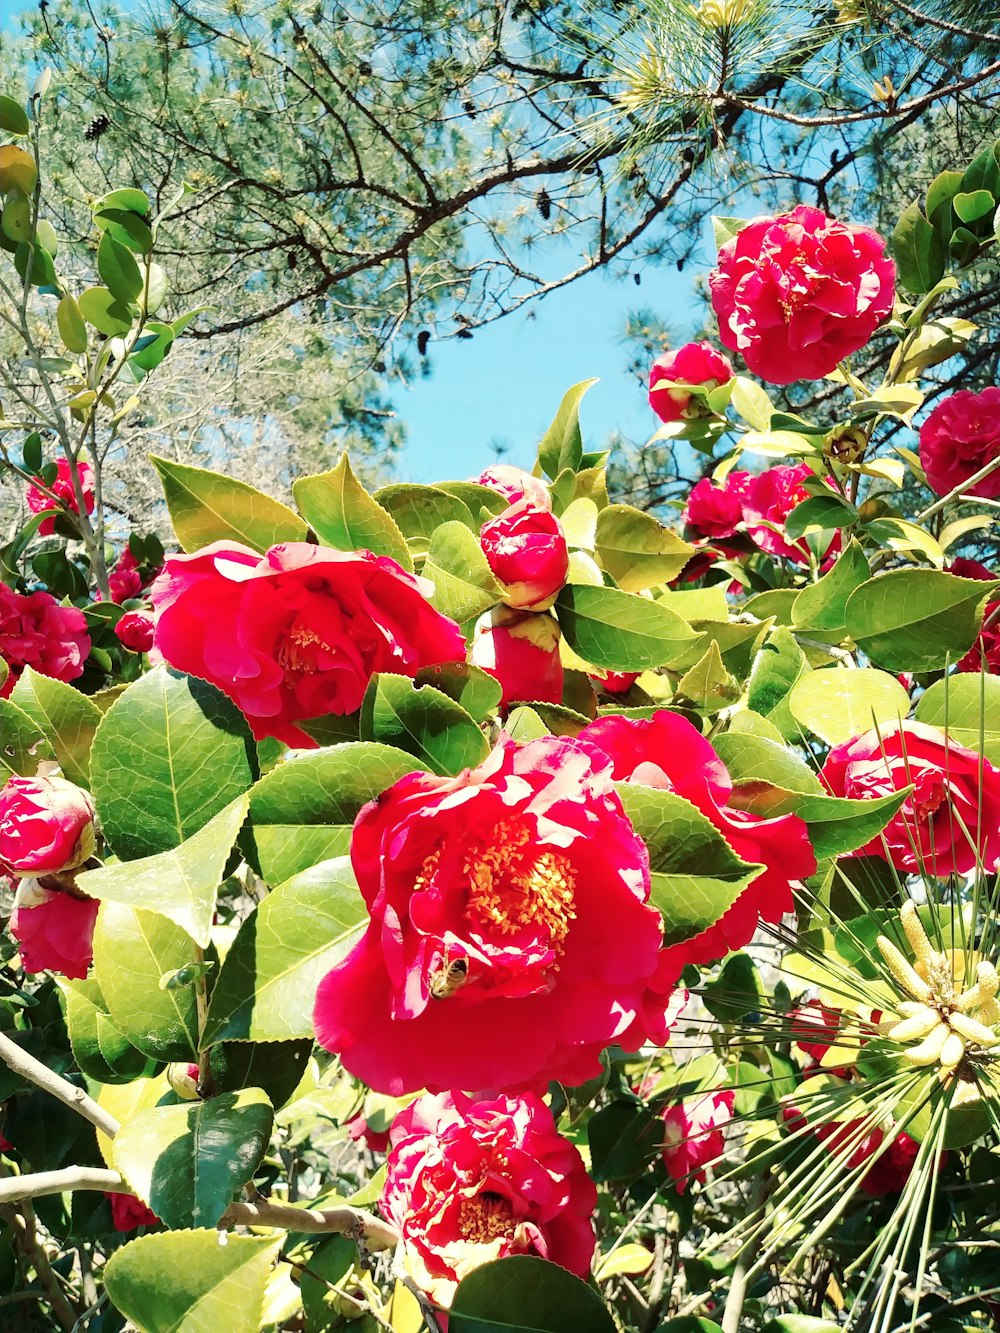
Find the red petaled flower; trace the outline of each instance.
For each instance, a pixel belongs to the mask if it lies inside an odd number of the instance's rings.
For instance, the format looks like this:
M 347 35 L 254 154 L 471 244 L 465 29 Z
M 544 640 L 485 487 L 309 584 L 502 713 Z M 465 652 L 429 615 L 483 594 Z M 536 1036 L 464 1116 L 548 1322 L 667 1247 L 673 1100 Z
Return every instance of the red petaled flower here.
M 350 1072 L 376 1090 L 398 1095 L 416 1089 L 541 1087 L 554 1078 L 576 1085 L 599 1072 L 598 1053 L 612 1041 L 634 1051 L 647 1040 L 664 1042 L 671 1022 L 669 987 L 661 983 L 661 917 L 649 904 L 648 852 L 625 815 L 604 755 L 569 738 L 544 737 L 519 746 L 504 738 L 482 764 L 453 778 L 411 773 L 362 810 L 355 824 L 351 850 L 353 866 L 372 919 L 360 943 L 320 984 L 315 1009 L 316 1035 Z
M 665 1165 L 679 1192 L 683 1193 L 692 1182 L 705 1183 L 706 1168 L 722 1158 L 724 1148 L 724 1128 L 732 1118 L 736 1093 L 732 1090 L 710 1091 L 668 1107 L 662 1113 L 664 1136 L 661 1150 Z
M 950 740 L 941 730 L 915 722 L 906 722 L 864 734 L 831 750 L 819 776 L 832 795 L 874 800 L 913 785 L 913 790 L 879 836 L 852 854 L 879 856 L 903 872 L 925 871 L 936 876 L 970 873 L 980 862 L 988 873 L 1000 869 L 1000 772 L 980 755 Z
M 40 673 L 62 681 L 74 681 L 83 673 L 85 660 L 90 653 L 91 645 L 83 612 L 74 607 L 62 607 L 50 593 L 40 591 L 22 596 L 0 582 L 0 658 L 7 664 L 10 674 L 0 689 L 0 698 L 9 695 L 22 669 L 28 665 Z
M 380 1209 L 402 1232 L 408 1270 L 418 1286 L 447 1309 L 459 1282 L 479 1265 L 510 1255 L 529 1254 L 553 1261 L 581 1277 L 588 1275 L 596 1241 L 591 1219 L 598 1197 L 577 1149 L 558 1134 L 550 1109 L 535 1095 L 470 1098 L 458 1093 L 421 1096 L 395 1118 Z
M 27 973 L 50 971 L 75 979 L 85 979 L 93 957 L 93 934 L 99 907 L 99 902 L 66 892 L 42 889 L 33 878 L 20 881 L 14 909 L 7 927 L 17 942 L 22 964 Z
M 559 652 L 559 627 L 553 616 L 532 612 L 516 612 L 496 607 L 476 627 L 470 654 L 471 663 L 494 677 L 502 687 L 501 707 L 505 708 L 515 702 L 535 702 L 562 703 L 564 674 Z
M 104 1196 L 110 1200 L 114 1229 L 119 1232 L 129 1232 L 140 1227 L 150 1227 L 159 1225 L 160 1219 L 135 1195 L 124 1193 L 111 1193 Z
M 709 390 L 729 381 L 734 376 L 734 369 L 727 357 L 715 350 L 708 341 L 688 343 L 676 350 L 665 354 L 654 361 L 650 371 L 649 392 L 650 405 L 661 421 L 668 423 L 683 419 L 689 412 L 692 395 L 686 388 L 670 387 L 678 384 L 697 385 Z
M 956 670 L 960 672 L 975 672 L 984 671 L 990 674 L 1000 675 L 1000 601 L 994 601 L 987 604 L 985 609 L 983 626 L 975 642 L 965 655 L 956 665 Z
M 978 393 L 961 390 L 943 399 L 929 415 L 920 428 L 920 459 L 930 486 L 940 495 L 945 495 L 960 486 L 985 466 L 1000 457 L 1000 387 L 989 387 Z M 1000 465 L 963 493 L 988 499 L 1000 497 Z
M 750 942 L 760 919 L 775 923 L 794 908 L 793 889 L 817 868 L 805 823 L 794 813 L 765 819 L 728 807 L 733 784 L 724 763 L 691 723 L 676 714 L 661 709 L 646 721 L 609 715 L 585 727 L 578 737 L 601 749 L 612 761 L 614 779 L 670 791 L 690 802 L 717 827 L 738 856 L 746 862 L 764 867 L 719 920 L 694 938 L 664 949 L 664 974 L 676 979 L 687 963 L 709 963 Z
M 240 544 L 219 542 L 189 556 L 171 556 L 151 592 L 157 617 L 155 647 L 170 665 L 210 681 L 230 696 L 247 717 L 257 737 L 273 736 L 293 746 L 316 745 L 296 724 L 298 720 L 357 711 L 372 675 L 383 671 L 412 676 L 424 666 L 465 659 L 465 642 L 457 625 L 434 610 L 427 599 L 432 585 L 403 571 L 395 561 L 365 551 L 348 553 L 300 542 L 274 546 L 263 556 Z
M 476 479 L 477 483 L 495 491 L 501 495 L 512 505 L 527 499 L 537 508 L 552 509 L 551 496 L 547 486 L 541 479 L 513 465 L 497 464 L 487 469 Z
M 566 580 L 569 564 L 568 547 L 560 523 L 550 509 L 537 507 L 528 499 L 523 499 L 483 526 L 480 536 L 481 546 L 493 574 L 503 586 L 502 601 L 511 608 L 541 610 L 549 607 Z
M 809 562 L 809 549 L 804 539 L 792 543 L 783 534 L 784 525 L 791 511 L 811 496 L 804 483 L 808 479 L 815 479 L 816 475 L 806 463 L 790 466 L 778 465 L 753 478 L 743 491 L 743 508 L 747 534 L 761 550 L 803 564 Z M 841 538 L 838 530 L 827 549 L 827 557 L 840 550 Z
M 807 1124 L 806 1114 L 792 1103 L 783 1108 L 783 1120 L 794 1131 L 808 1129 L 838 1161 L 845 1173 L 859 1170 L 869 1163 L 859 1182 L 859 1189 L 869 1197 L 878 1198 L 901 1192 L 908 1180 L 919 1151 L 919 1144 L 904 1132 L 887 1131 L 868 1120 L 857 1118 L 845 1121 L 831 1121 L 815 1126 Z M 939 1169 L 945 1165 L 948 1156 L 947 1152 L 940 1154 Z
M 25 497 L 28 508 L 34 514 L 49 513 L 53 517 L 46 518 L 38 528 L 39 536 L 47 536 L 54 533 L 56 515 L 66 510 L 74 514 L 79 514 L 79 507 L 73 481 L 74 470 L 78 476 L 87 514 L 92 513 L 96 503 L 93 468 L 87 462 L 81 461 L 75 467 L 64 457 L 57 461 L 57 476 L 47 489 L 52 494 L 47 494 L 41 489 L 39 477 L 27 490 Z M 62 509 L 51 499 L 54 494 L 62 504 Z
M 750 370 L 775 384 L 787 384 L 799 379 L 819 379 L 831 372 L 841 360 L 862 348 L 892 311 L 895 271 L 882 238 L 872 229 L 841 223 L 816 208 L 800 205 L 787 214 L 754 219 L 719 250 L 718 266 L 709 276 L 712 305 L 719 320 L 721 340 L 728 349 L 741 353 Z
M 124 646 L 131 651 L 139 653 L 148 652 L 153 646 L 155 635 L 155 623 L 152 616 L 142 611 L 128 611 L 120 618 L 114 628 L 115 635 Z
M 54 874 L 77 868 L 92 856 L 95 848 L 94 805 L 88 793 L 61 777 L 27 777 L 14 775 L 0 790 L 0 869 L 16 875 L 39 876 Z
M 752 473 L 736 470 L 729 473 L 721 486 L 708 478 L 703 478 L 691 489 L 683 514 L 683 521 L 692 536 L 716 540 L 733 536 L 744 517 L 744 504 L 749 488 L 755 479 Z

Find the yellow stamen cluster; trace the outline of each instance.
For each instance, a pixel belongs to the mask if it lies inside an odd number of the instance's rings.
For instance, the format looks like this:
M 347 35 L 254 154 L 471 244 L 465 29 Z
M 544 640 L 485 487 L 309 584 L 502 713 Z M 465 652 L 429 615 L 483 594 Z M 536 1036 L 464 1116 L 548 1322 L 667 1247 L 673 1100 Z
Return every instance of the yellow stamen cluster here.
M 911 998 L 897 1002 L 898 1018 L 882 1026 L 886 1036 L 899 1043 L 918 1042 L 903 1052 L 907 1061 L 917 1067 L 938 1066 L 942 1078 L 949 1078 L 967 1057 L 977 1058 L 1000 1044 L 1000 1035 L 994 1028 L 1000 1020 L 1000 1005 L 996 1002 L 1000 979 L 992 963 L 981 961 L 977 964 L 975 984 L 963 990 L 964 968 L 957 968 L 954 953 L 933 949 L 913 901 L 906 901 L 900 912 L 901 924 L 916 961 L 912 965 L 894 943 L 881 934 L 876 941 L 883 960 L 900 988 Z

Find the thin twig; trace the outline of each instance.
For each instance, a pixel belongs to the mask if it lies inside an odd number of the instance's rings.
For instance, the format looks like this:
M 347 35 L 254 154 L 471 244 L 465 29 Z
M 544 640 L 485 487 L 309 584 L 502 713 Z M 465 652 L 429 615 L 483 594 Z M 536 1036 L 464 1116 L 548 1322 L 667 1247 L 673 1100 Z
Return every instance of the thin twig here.
M 131 1191 L 118 1172 L 99 1168 L 81 1167 L 70 1167 L 52 1171 L 6 1177 L 0 1181 L 0 1204 L 11 1203 L 73 1191 L 93 1190 L 108 1193 L 127 1193 Z
M 258 1202 L 236 1202 L 231 1205 L 218 1224 L 220 1229 L 238 1226 L 262 1226 L 309 1234 L 336 1233 L 351 1237 L 361 1242 L 370 1250 L 394 1249 L 400 1240 L 399 1232 L 393 1225 L 367 1212 L 349 1207 L 322 1210 L 305 1208 L 262 1200 Z
M 89 1121 L 109 1138 L 114 1138 L 120 1127 L 120 1123 L 88 1095 L 85 1090 L 62 1078 L 25 1051 L 6 1035 L 0 1033 L 0 1057 L 14 1073 L 46 1091 Z

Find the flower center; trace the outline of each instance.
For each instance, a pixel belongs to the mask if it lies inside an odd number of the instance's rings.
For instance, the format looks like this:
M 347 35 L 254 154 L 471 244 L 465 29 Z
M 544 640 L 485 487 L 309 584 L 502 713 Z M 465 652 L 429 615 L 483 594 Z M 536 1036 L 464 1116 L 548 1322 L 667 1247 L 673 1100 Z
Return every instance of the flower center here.
M 501 935 L 513 935 L 530 924 L 546 935 L 552 948 L 558 952 L 565 939 L 575 914 L 573 903 L 575 879 L 569 859 L 562 853 L 548 849 L 539 851 L 532 846 L 531 830 L 522 819 L 512 817 L 498 821 L 488 838 L 467 855 L 463 867 L 469 881 L 466 913 L 469 918 Z
M 509 1202 L 499 1196 L 486 1192 L 462 1200 L 459 1206 L 458 1227 L 463 1239 L 477 1244 L 487 1244 L 498 1237 L 510 1237 L 514 1230 L 514 1219 Z
M 307 675 L 314 674 L 318 669 L 317 657 L 320 652 L 333 653 L 333 648 L 311 629 L 300 625 L 295 625 L 278 648 L 277 661 L 283 671 Z

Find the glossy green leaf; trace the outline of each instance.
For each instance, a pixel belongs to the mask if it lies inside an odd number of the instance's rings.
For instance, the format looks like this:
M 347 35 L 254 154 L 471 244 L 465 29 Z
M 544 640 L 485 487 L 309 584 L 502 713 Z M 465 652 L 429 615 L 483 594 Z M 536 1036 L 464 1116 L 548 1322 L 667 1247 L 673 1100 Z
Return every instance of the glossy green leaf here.
M 111 1302 L 143 1333 L 239 1333 L 258 1333 L 267 1280 L 284 1242 L 284 1237 L 229 1235 L 224 1246 L 216 1229 L 152 1234 L 135 1239 L 113 1254 L 102 1275 Z
M 649 849 L 652 878 L 651 902 L 664 916 L 664 942 L 669 945 L 687 941 L 716 923 L 738 898 L 763 867 L 742 861 L 710 820 L 691 803 L 676 794 L 626 783 L 616 784 L 628 816 Z
M 0 95 L 0 129 L 15 136 L 22 137 L 29 133 L 30 124 L 26 111 L 18 102 L 6 95 Z
M 858 800 L 820 795 L 804 795 L 794 806 L 795 813 L 806 822 L 810 841 L 818 859 L 840 855 L 856 850 L 875 838 L 902 806 L 910 793 L 909 787 L 884 797 Z
M 68 294 L 61 299 L 57 308 L 57 325 L 60 337 L 67 350 L 75 354 L 85 354 L 88 346 L 88 337 L 86 325 L 80 306 L 72 295 Z
M 556 610 L 561 630 L 570 646 L 585 662 L 610 670 L 642 670 L 672 663 L 702 638 L 679 617 L 661 603 L 610 588 L 583 586 L 565 586 L 558 596 Z
M 917 721 L 945 730 L 952 740 L 984 755 L 995 766 L 1000 767 L 1000 676 L 977 673 L 963 673 L 951 675 L 931 685 L 918 701 L 915 712 Z
M 236 1092 L 249 1087 L 261 1088 L 276 1109 L 283 1107 L 301 1083 L 313 1051 L 313 1042 L 311 1037 L 297 1040 L 272 1040 L 257 1042 L 243 1040 L 221 1043 L 213 1047 L 211 1053 L 211 1074 L 218 1092 Z
M 93 791 L 105 838 L 121 860 L 131 861 L 178 847 L 251 787 L 256 775 L 256 751 L 246 721 L 229 699 L 206 682 L 159 666 L 139 679 L 117 698 L 100 723 L 92 750 Z
M 829 668 L 803 675 L 795 684 L 789 696 L 789 707 L 793 716 L 804 729 L 830 745 L 836 745 L 854 738 L 875 727 L 885 728 L 906 717 L 909 710 L 909 698 L 906 690 L 892 674 L 874 669 L 851 669 Z
M 977 636 L 985 603 L 995 594 L 1000 584 L 961 578 L 943 572 L 921 569 L 892 570 L 861 585 L 848 599 L 845 616 L 847 632 L 876 665 L 892 671 L 923 671 L 939 669 L 963 656 Z
M 351 826 L 362 807 L 393 785 L 399 778 L 422 767 L 412 756 L 389 746 L 371 743 L 344 743 L 314 754 L 299 756 L 283 764 L 260 780 L 251 793 L 250 815 L 253 844 L 262 874 L 272 883 L 280 883 L 322 861 L 344 854 L 349 848 Z
M 299 479 L 293 485 L 292 490 L 298 509 L 323 543 L 338 549 L 347 551 L 366 550 L 393 558 L 406 570 L 412 570 L 412 560 L 404 537 L 393 518 L 365 489 L 358 480 L 345 453 L 334 468 L 324 473 Z
M 579 409 L 583 397 L 598 380 L 592 378 L 578 383 L 570 388 L 563 397 L 556 415 L 543 437 L 538 450 L 538 460 L 545 474 L 554 479 L 566 468 L 575 472 L 580 469 L 583 459 L 583 444 L 579 421 Z
M 463 500 L 439 487 L 402 483 L 394 483 L 375 492 L 374 498 L 391 516 L 415 552 L 426 552 L 428 544 L 434 533 L 442 524 L 453 521 L 461 522 L 478 533 L 480 525 Z
M 137 1079 L 149 1077 L 156 1072 L 157 1064 L 130 1043 L 112 1019 L 96 978 L 92 976 L 85 980 L 59 980 L 66 1007 L 66 1019 L 74 1058 L 81 1072 L 87 1077 L 103 1084 L 130 1083 Z
M 143 276 L 131 251 L 113 238 L 110 233 L 106 232 L 102 235 L 98 248 L 97 259 L 98 271 L 102 281 L 115 299 L 127 305 L 137 300 L 144 287 Z
M 736 702 L 741 692 L 740 684 L 726 669 L 717 643 L 713 640 L 704 654 L 677 682 L 673 702 L 678 706 L 687 701 L 706 714 L 711 716 Z
M 846 604 L 852 592 L 870 577 L 870 566 L 858 542 L 851 537 L 831 568 L 814 583 L 802 589 L 792 603 L 792 623 L 799 628 L 825 632 L 844 629 Z
M 491 571 L 476 534 L 464 524 L 456 521 L 449 521 L 437 528 L 430 540 L 422 573 L 433 585 L 432 603 L 442 613 L 462 625 L 500 602 L 501 588 Z
M 22 673 L 11 695 L 11 701 L 40 729 L 53 750 L 66 778 L 86 788 L 90 784 L 90 754 L 96 731 L 102 717 L 99 709 L 85 696 L 68 684 L 41 674 L 27 666 Z
M 104 206 L 97 209 L 94 214 L 94 222 L 98 229 L 111 235 L 116 241 L 137 253 L 145 255 L 152 249 L 153 241 L 152 232 L 148 222 L 128 207 Z
M 478 722 L 482 722 L 495 713 L 501 702 L 502 688 L 495 678 L 479 668 L 468 664 L 447 663 L 425 668 L 416 674 L 415 682 L 418 686 L 428 684 L 455 700 Z
M 250 797 L 245 793 L 216 815 L 197 832 L 176 847 L 141 859 L 109 865 L 80 875 L 79 886 L 89 896 L 98 900 L 122 903 L 161 915 L 177 924 L 203 949 L 209 945 L 218 889 L 222 882 L 231 851 L 246 817 Z
M 789 540 L 796 541 L 808 532 L 845 528 L 858 520 L 857 508 L 834 494 L 812 496 L 795 506 L 788 515 L 784 523 L 785 532 Z
M 197 1059 L 197 1012 L 194 986 L 161 989 L 160 979 L 194 961 L 191 941 L 186 932 L 162 916 L 109 901 L 101 906 L 94 934 L 94 974 L 112 1020 L 129 1042 L 151 1058 L 161 1061 L 188 1061 Z
M 97 331 L 109 337 L 123 336 L 131 330 L 133 318 L 132 312 L 127 304 L 123 304 L 112 292 L 105 287 L 94 286 L 85 290 L 78 299 L 79 310 L 86 322 L 93 326 Z
M 174 530 L 183 549 L 193 551 L 217 541 L 236 541 L 262 553 L 278 543 L 304 541 L 307 535 L 307 524 L 288 507 L 246 483 L 213 471 L 192 467 L 151 455 L 150 459 L 159 474 Z
M 361 738 L 392 746 L 414 756 L 421 766 L 433 772 L 448 776 L 480 763 L 489 753 L 489 743 L 473 718 L 449 696 L 429 685 L 417 686 L 406 676 L 383 673 L 374 676 L 366 692 L 361 709 Z
M 124 1124 L 113 1142 L 116 1165 L 133 1190 L 171 1229 L 215 1226 L 232 1201 L 237 1191 L 251 1179 L 266 1150 L 273 1122 L 273 1108 L 262 1090 L 254 1088 L 219 1095 L 206 1100 L 154 1107 L 140 1112 Z
M 747 694 L 747 707 L 764 717 L 776 727 L 785 739 L 795 739 L 798 734 L 798 728 L 789 710 L 788 697 L 793 686 L 808 669 L 804 654 L 790 631 L 784 627 L 778 627 L 770 635 L 755 656 L 748 683 Z
M 0 699 L 0 786 L 13 774 L 34 776 L 41 761 L 54 759 L 54 752 L 41 726 L 10 699 Z
M 905 209 L 896 225 L 892 238 L 892 250 L 895 259 L 898 279 L 907 290 L 917 295 L 929 292 L 944 274 L 946 259 L 939 232 L 925 217 L 915 201 Z
M 979 189 L 971 191 L 957 193 L 952 200 L 954 210 L 959 219 L 966 224 L 970 224 L 993 213 L 996 207 L 996 202 L 990 190 Z
M 624 591 L 635 592 L 654 587 L 676 578 L 694 552 L 694 548 L 649 513 L 625 505 L 613 504 L 601 510 L 597 516 L 596 539 L 596 555 L 601 565 Z
M 312 1011 L 318 985 L 328 971 L 345 957 L 360 935 L 369 916 L 346 857 L 311 867 L 273 890 L 241 927 L 224 961 L 212 995 L 206 1035 L 208 1041 L 285 1041 L 313 1036 Z
M 615 1333 L 616 1325 L 597 1292 L 586 1283 L 557 1264 L 536 1257 L 521 1255 L 495 1260 L 476 1269 L 459 1284 L 449 1312 L 449 1333 L 585 1333 Z
M 842 1325 L 829 1321 L 809 1316 L 791 1315 L 768 1321 L 763 1328 L 762 1333 L 838 1333 Z

